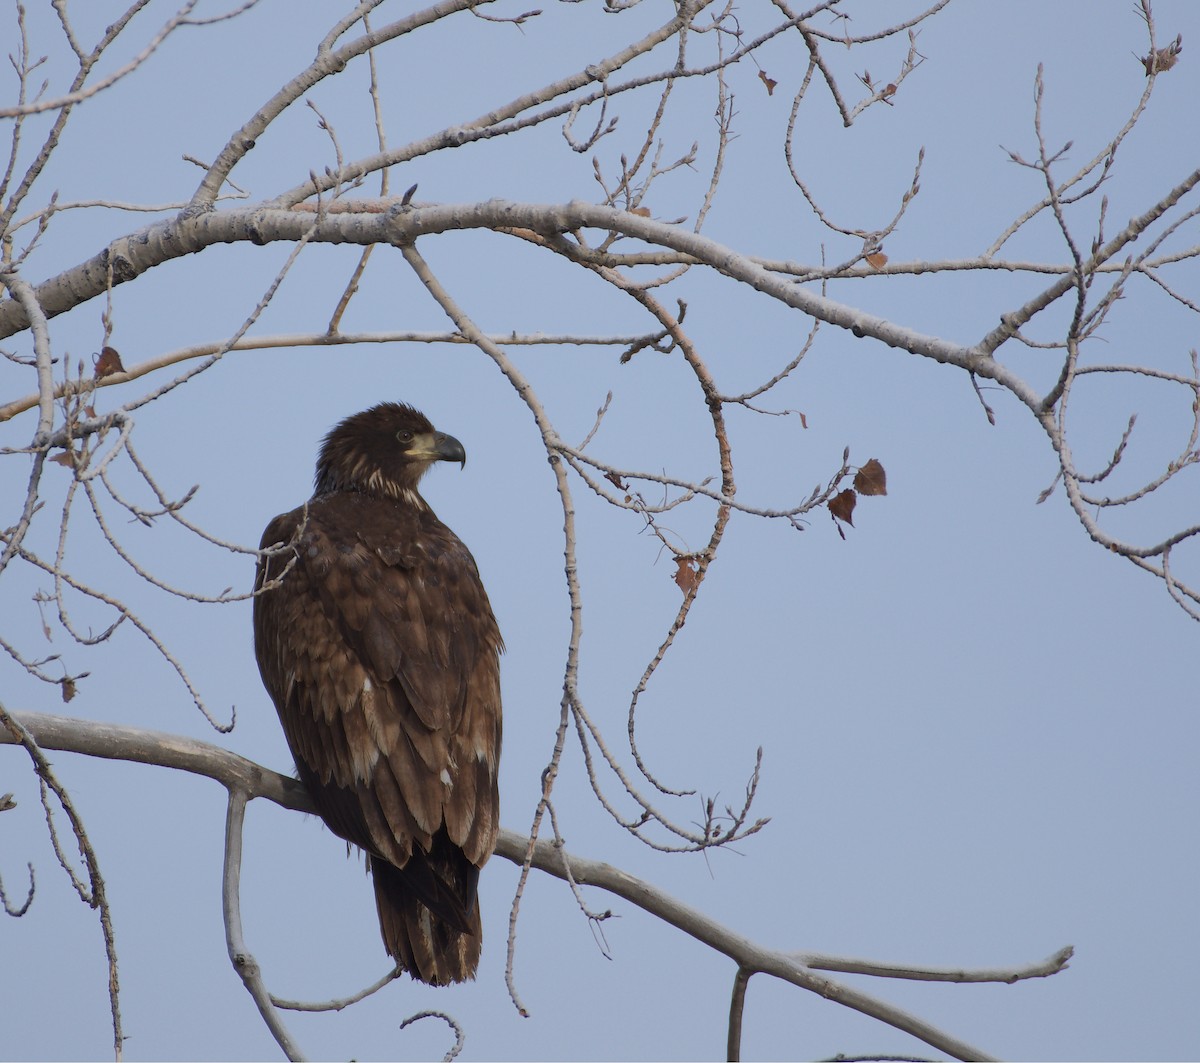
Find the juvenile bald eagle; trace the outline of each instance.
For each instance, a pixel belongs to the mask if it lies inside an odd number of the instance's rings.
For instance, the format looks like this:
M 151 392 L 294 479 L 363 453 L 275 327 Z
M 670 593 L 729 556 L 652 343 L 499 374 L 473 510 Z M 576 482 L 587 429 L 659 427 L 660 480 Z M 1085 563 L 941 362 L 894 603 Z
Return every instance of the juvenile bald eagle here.
M 416 979 L 438 985 L 474 978 L 482 941 L 477 885 L 480 869 L 494 850 L 498 829 L 497 769 L 501 743 L 499 662 L 503 641 L 469 549 L 435 515 L 416 488 L 434 461 L 466 461 L 464 447 L 407 404 L 384 403 L 343 420 L 326 436 L 317 462 L 314 495 L 307 504 L 273 519 L 264 532 L 261 547 L 287 543 L 287 549 L 259 562 L 254 603 L 255 648 L 261 676 L 278 712 L 301 779 L 330 830 L 367 852 L 387 952 Z

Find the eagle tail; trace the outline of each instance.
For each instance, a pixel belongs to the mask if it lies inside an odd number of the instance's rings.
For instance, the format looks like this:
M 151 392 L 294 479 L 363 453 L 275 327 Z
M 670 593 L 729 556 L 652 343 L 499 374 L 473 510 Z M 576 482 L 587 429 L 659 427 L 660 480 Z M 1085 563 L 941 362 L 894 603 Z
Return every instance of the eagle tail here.
M 445 985 L 474 979 L 480 955 L 482 938 L 481 917 L 478 897 L 473 897 L 463 930 L 434 913 L 414 893 L 404 871 L 377 857 L 372 857 L 371 868 L 382 938 L 389 955 L 414 978 L 432 985 Z

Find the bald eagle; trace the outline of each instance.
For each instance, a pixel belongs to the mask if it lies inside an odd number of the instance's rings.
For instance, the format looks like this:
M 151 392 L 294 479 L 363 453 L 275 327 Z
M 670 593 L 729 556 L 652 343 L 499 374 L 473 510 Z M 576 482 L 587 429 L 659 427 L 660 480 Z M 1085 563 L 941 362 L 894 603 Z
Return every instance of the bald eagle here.
M 341 421 L 325 438 L 316 466 L 315 491 L 308 503 L 269 522 L 260 543 L 263 549 L 284 543 L 284 550 L 260 557 L 254 602 L 255 650 L 263 682 L 277 710 L 300 777 L 328 828 L 367 853 L 384 945 L 399 967 L 425 983 L 442 985 L 474 978 L 482 945 L 477 887 L 480 870 L 494 850 L 498 831 L 497 769 L 501 743 L 499 660 L 503 641 L 472 555 L 418 493 L 419 480 L 435 461 L 466 461 L 464 446 L 410 406 L 386 402 Z

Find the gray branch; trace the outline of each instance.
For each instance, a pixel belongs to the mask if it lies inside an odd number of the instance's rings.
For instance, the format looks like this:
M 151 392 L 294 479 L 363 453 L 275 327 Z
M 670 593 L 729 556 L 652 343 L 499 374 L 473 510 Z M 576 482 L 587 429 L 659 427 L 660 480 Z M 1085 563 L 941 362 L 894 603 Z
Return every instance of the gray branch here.
M 892 977 L 961 981 L 1011 981 L 1040 974 L 1052 974 L 1064 967 L 1070 951 L 1062 950 L 1046 961 L 1026 969 L 975 971 L 930 970 L 792 953 L 758 944 L 647 882 L 606 863 L 571 854 L 553 842 L 539 841 L 532 847 L 532 866 L 552 876 L 603 889 L 624 899 L 731 959 L 740 970 L 773 976 L 869 1016 L 906 1033 L 955 1058 L 985 1060 L 993 1058 L 977 1048 L 884 1001 L 817 973 L 816 967 Z M 74 752 L 107 759 L 158 765 L 212 778 L 243 800 L 259 796 L 290 810 L 315 813 L 314 806 L 300 783 L 233 753 L 201 741 L 160 732 L 37 713 L 12 714 L 43 748 Z M 529 850 L 529 839 L 509 830 L 501 830 L 496 854 L 520 866 Z M 240 939 L 240 919 L 230 940 L 231 954 L 248 955 Z M 0 745 L 15 741 L 7 732 L 0 731 Z

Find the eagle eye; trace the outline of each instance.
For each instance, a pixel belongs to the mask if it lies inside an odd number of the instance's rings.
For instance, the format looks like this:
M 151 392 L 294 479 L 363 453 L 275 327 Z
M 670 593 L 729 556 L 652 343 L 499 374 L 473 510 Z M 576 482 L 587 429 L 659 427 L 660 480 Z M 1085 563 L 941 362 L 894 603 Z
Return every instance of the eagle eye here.
M 396 433 L 397 440 L 403 444 L 407 444 L 412 442 L 414 435 L 412 431 L 406 429 L 402 429 Z

